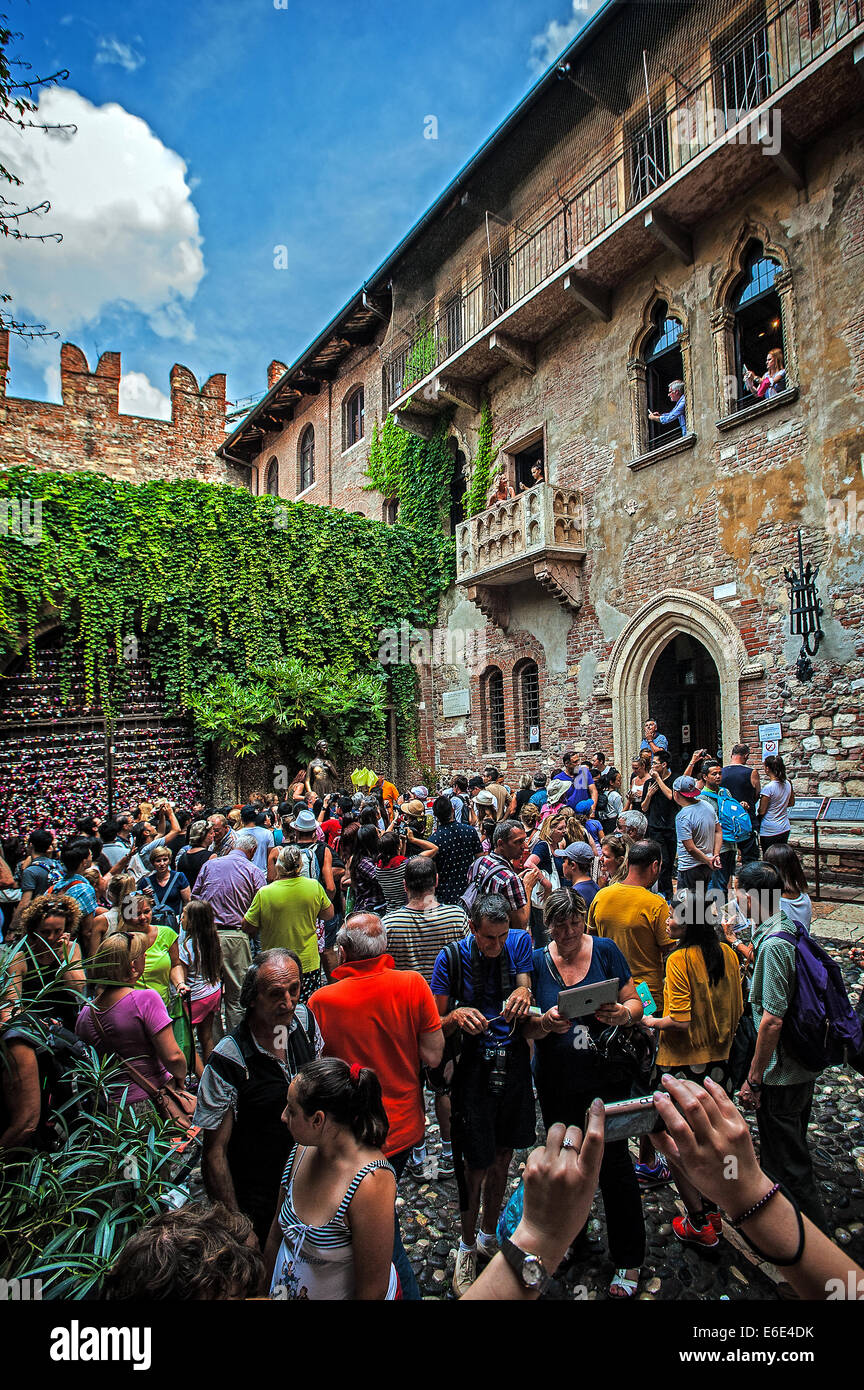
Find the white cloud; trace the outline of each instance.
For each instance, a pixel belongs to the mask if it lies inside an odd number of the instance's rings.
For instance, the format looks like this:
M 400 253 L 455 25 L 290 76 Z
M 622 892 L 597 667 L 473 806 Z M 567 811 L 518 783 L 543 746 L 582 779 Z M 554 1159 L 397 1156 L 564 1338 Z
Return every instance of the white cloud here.
M 102 36 L 99 40 L 95 61 L 96 64 L 120 66 L 130 73 L 135 71 L 143 65 L 145 61 L 143 54 L 114 37 Z
M 204 274 L 198 213 L 191 199 L 184 160 L 161 142 L 145 122 L 114 102 L 98 108 L 72 89 L 51 89 L 41 96 L 37 118 L 50 124 L 74 124 L 77 133 L 19 133 L 4 125 L 0 131 L 0 159 L 24 181 L 17 195 L 31 204 L 48 198 L 52 212 L 30 231 L 62 231 L 62 244 L 4 240 L 0 247 L 0 281 L 12 297 L 16 316 L 35 318 L 66 336 L 82 326 L 96 322 L 107 310 L 140 311 L 158 336 L 189 342 L 195 335 L 184 306 L 193 297 Z
M 551 20 L 542 32 L 532 39 L 530 48 L 529 65 L 532 71 L 539 74 L 549 67 L 584 26 L 600 6 L 603 0 L 571 0 L 572 15 L 565 21 Z
M 171 406 L 170 397 L 153 385 L 145 373 L 133 372 L 121 374 L 119 393 L 119 411 L 124 414 L 166 420 L 171 419 Z

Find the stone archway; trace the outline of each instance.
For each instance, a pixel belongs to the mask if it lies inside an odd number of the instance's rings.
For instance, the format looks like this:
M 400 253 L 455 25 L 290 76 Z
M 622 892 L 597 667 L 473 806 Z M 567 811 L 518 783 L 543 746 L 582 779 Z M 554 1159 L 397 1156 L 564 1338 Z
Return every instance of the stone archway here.
M 666 590 L 645 604 L 630 620 L 616 641 L 609 660 L 603 694 L 612 701 L 614 752 L 617 767 L 626 767 L 641 742 L 644 721 L 648 716 L 648 691 L 654 667 L 670 640 L 680 633 L 688 634 L 705 647 L 716 665 L 720 686 L 722 745 L 725 756 L 740 736 L 740 682 L 763 677 L 765 673 L 762 661 L 749 655 L 737 627 L 727 612 L 706 597 L 686 590 Z

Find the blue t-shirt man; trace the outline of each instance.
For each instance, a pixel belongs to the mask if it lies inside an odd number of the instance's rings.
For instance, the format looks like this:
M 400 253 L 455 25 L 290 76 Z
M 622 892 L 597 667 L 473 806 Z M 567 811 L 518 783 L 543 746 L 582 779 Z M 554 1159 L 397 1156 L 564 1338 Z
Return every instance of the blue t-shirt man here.
M 463 987 L 459 1001 L 478 1009 L 490 1023 L 489 1029 L 483 1036 L 483 1040 L 490 1045 L 503 1046 L 512 1041 L 511 1026 L 501 1015 L 502 1001 L 500 988 L 501 969 L 499 956 L 489 958 L 480 954 L 472 934 L 458 941 L 462 970 Z M 522 930 L 510 930 L 502 947 L 507 954 L 514 988 L 516 974 L 530 974 L 532 969 L 532 942 L 529 932 Z M 446 950 L 439 953 L 432 972 L 431 987 L 433 995 L 449 996 L 452 1002 L 455 996 L 451 984 L 448 958 Z

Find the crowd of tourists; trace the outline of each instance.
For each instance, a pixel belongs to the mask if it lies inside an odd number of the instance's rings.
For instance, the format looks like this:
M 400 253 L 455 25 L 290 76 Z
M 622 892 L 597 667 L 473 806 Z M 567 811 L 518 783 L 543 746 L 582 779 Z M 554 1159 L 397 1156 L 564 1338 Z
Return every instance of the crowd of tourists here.
M 824 1067 L 848 1062 L 862 1071 L 862 1027 L 834 962 L 810 935 L 812 908 L 802 863 L 789 842 L 794 791 L 781 757 L 766 759 L 762 776 L 738 743 L 724 763 L 700 748 L 680 772 L 672 769 L 665 736 L 650 720 L 626 777 L 599 752 L 589 762 L 572 752 L 510 786 L 495 765 L 401 792 L 383 777 L 342 788 L 324 743 L 288 791 L 221 808 L 143 802 L 102 822 L 84 815 L 59 845 L 51 827 L 36 827 L 0 859 L 0 898 L 4 919 L 0 1151 L 50 1143 L 50 1082 L 21 1016 L 55 1019 L 102 1057 L 118 1059 L 108 1100 L 150 1114 L 166 1091 L 180 1098 L 199 1141 L 207 1197 L 153 1219 L 126 1245 L 105 1286 L 108 1297 L 223 1297 L 417 1299 L 421 1294 L 399 1230 L 395 1193 L 413 1181 L 457 1184 L 462 1228 L 454 1253 L 453 1292 L 463 1298 L 536 1298 L 556 1272 L 586 1258 L 588 1210 L 598 1189 L 605 1209 L 613 1299 L 636 1295 L 647 1242 L 642 1191 L 674 1183 L 683 1208 L 672 1224 L 676 1239 L 705 1251 L 716 1248 L 731 1225 L 805 1297 L 825 1297 L 826 1281 L 858 1268 L 831 1241 L 807 1140 L 815 1080 Z M 514 1152 L 537 1144 L 539 1115 L 545 1135 L 513 1197 L 505 1202 Z M 756 1116 L 759 1159 L 738 1105 Z

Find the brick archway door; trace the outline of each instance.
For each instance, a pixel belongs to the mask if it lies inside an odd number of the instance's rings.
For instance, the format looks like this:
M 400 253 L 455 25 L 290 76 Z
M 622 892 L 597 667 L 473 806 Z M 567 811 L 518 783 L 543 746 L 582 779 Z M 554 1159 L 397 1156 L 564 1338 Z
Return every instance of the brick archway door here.
M 649 713 L 649 689 L 654 668 L 666 647 L 677 635 L 686 634 L 704 647 L 716 666 L 720 691 L 720 717 L 722 746 L 725 756 L 740 736 L 740 682 L 765 676 L 762 662 L 749 656 L 740 634 L 729 613 L 704 596 L 685 590 L 666 590 L 645 604 L 631 619 L 615 643 L 609 662 L 604 694 L 611 699 L 615 761 L 618 767 L 626 767 L 640 745 L 644 723 Z

